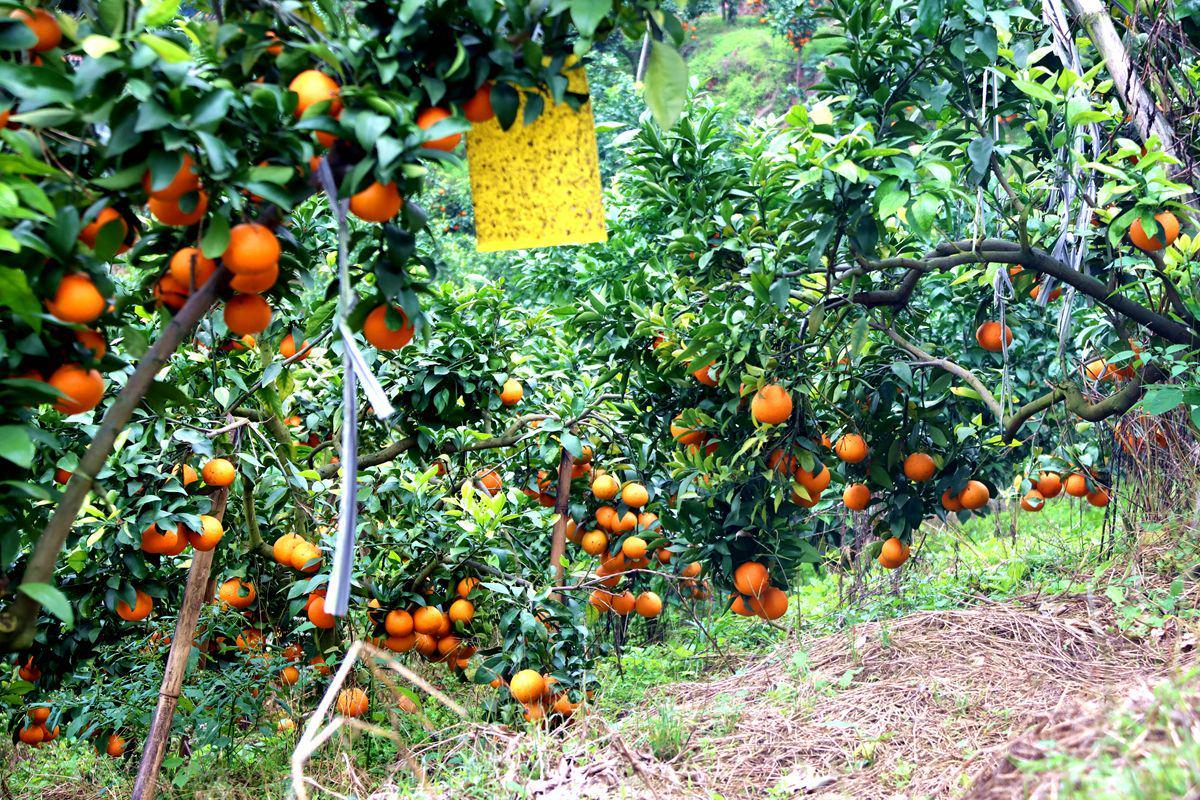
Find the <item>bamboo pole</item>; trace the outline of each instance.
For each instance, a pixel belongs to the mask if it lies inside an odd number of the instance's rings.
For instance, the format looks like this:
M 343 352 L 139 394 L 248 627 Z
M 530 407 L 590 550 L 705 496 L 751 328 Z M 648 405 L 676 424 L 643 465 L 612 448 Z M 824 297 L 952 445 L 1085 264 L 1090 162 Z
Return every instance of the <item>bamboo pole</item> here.
M 201 608 L 209 595 L 209 580 L 214 550 L 194 552 L 171 646 L 164 671 L 158 701 L 146 739 L 131 800 L 151 800 L 155 797 L 159 772 L 169 743 L 173 717 L 179 700 Z M 222 488 L 213 494 L 211 515 L 219 521 L 223 520 L 229 489 Z

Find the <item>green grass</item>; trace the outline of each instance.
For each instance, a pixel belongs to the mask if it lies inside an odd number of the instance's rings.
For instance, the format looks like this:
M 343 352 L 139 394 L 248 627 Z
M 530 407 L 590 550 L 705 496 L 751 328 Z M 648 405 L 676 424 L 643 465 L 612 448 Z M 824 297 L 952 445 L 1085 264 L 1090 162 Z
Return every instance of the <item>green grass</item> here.
M 747 117 L 784 113 L 795 101 L 792 84 L 797 53 L 767 25 L 758 24 L 757 18 L 745 17 L 733 26 L 726 25 L 717 15 L 706 15 L 697 19 L 696 41 L 689 40 L 685 50 L 690 74 L 702 89 L 722 99 L 731 108 L 741 109 Z

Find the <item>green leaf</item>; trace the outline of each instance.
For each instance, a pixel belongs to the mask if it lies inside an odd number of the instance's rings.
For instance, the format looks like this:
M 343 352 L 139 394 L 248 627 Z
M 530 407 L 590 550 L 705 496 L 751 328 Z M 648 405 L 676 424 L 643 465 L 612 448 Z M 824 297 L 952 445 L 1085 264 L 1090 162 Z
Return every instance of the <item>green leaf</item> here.
M 208 220 L 208 227 L 200 243 L 201 249 L 205 257 L 212 259 L 220 257 L 228 247 L 230 236 L 230 228 L 228 220 L 221 214 L 215 214 Z
M 989 136 L 984 136 L 975 139 L 967 148 L 967 152 L 972 164 L 972 168 L 977 177 L 981 177 L 987 173 L 994 148 L 994 140 Z
M 942 23 L 946 13 L 944 0 L 919 0 L 917 11 L 918 29 L 923 35 L 932 37 L 936 34 Z
M 169 63 L 180 63 L 189 61 L 191 57 L 187 50 L 167 39 L 153 34 L 146 33 L 139 36 L 138 40 L 149 47 L 165 61 Z
M 612 0 L 571 0 L 570 5 L 572 19 L 581 35 L 589 38 L 594 34 L 598 25 L 612 9 Z
M 111 35 L 117 35 L 123 32 L 125 8 L 125 0 L 100 0 L 98 7 L 98 17 L 104 29 Z
M 885 220 L 891 217 L 908 202 L 909 194 L 907 190 L 899 185 L 897 179 L 889 179 L 879 186 L 875 195 L 878 215 L 881 219 Z
M 36 296 L 28 284 L 24 270 L 8 267 L 0 267 L 0 305 L 9 308 L 36 331 L 41 330 L 41 307 Z
M 0 18 L 0 51 L 23 51 L 31 49 L 37 43 L 38 38 L 31 28 L 20 21 L 8 18 L 9 10 L 5 10 L 4 16 Z
M 18 586 L 20 591 L 42 605 L 50 613 L 61 620 L 69 627 L 74 627 L 74 619 L 73 610 L 66 596 L 55 586 L 44 583 L 23 583 Z
M 1141 406 L 1148 414 L 1155 415 L 1163 414 L 1172 410 L 1180 405 L 1184 399 L 1183 387 L 1171 385 L 1165 386 L 1153 386 L 1147 389 L 1146 395 L 1141 402 Z
M 82 49 L 92 58 L 97 59 L 109 53 L 115 52 L 120 49 L 120 43 L 110 37 L 97 34 L 92 34 L 85 37 L 81 44 Z
M 142 27 L 149 28 L 155 28 L 165 25 L 173 20 L 179 12 L 180 6 L 180 0 L 141 0 L 142 9 L 139 13 L 139 21 Z
M 0 426 L 0 456 L 24 468 L 28 469 L 32 464 L 35 453 L 33 442 L 28 430 L 24 426 L 16 425 Z
M 660 126 L 665 129 L 673 127 L 684 107 L 688 85 L 688 75 L 686 62 L 674 48 L 658 41 L 653 41 L 645 78 L 645 97 L 647 105 Z

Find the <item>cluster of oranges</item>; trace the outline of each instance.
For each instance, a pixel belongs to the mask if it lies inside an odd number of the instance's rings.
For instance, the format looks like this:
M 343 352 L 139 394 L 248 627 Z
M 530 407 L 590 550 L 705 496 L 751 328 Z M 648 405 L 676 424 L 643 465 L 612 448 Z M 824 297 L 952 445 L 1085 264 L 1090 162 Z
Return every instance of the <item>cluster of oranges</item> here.
M 514 674 L 508 684 L 509 691 L 512 697 L 525 707 L 525 719 L 532 722 L 544 719 L 549 714 L 556 714 L 566 718 L 572 715 L 582 706 L 582 701 L 574 702 L 570 699 L 569 692 L 554 689 L 558 682 L 554 676 L 545 676 L 533 669 L 525 669 Z M 503 679 L 497 678 L 492 685 L 497 688 L 503 684 Z
M 1030 479 L 1034 487 L 1023 496 L 1020 506 L 1023 510 L 1033 512 L 1041 511 L 1047 500 L 1054 498 L 1064 491 L 1068 496 L 1085 498 L 1089 504 L 1098 507 L 1107 506 L 1110 501 L 1110 491 L 1098 482 L 1095 477 L 1083 472 L 1073 472 L 1064 479 L 1060 474 L 1050 471 L 1042 471 L 1035 479 Z
M 465 669 L 477 648 L 464 640 L 475 617 L 475 604 L 470 598 L 480 584 L 477 578 L 467 577 L 459 580 L 454 587 L 454 598 L 444 612 L 439 606 L 431 604 L 408 609 L 394 609 L 383 612 L 373 600 L 371 615 L 376 624 L 377 635 L 372 638 L 372 643 L 398 653 L 403 653 L 415 650 L 427 660 L 446 664 L 451 671 Z
M 45 706 L 36 706 L 27 711 L 27 723 L 18 730 L 18 740 L 29 745 L 36 746 L 53 741 L 60 733 L 60 725 L 56 725 L 52 728 L 48 728 L 48 722 L 52 713 L 52 709 Z
M 788 608 L 788 597 L 784 590 L 770 584 L 770 574 L 766 566 L 760 562 L 750 561 L 741 564 L 734 570 L 733 581 L 735 592 L 731 597 L 730 610 L 741 616 L 758 616 L 766 620 L 775 620 L 783 616 Z

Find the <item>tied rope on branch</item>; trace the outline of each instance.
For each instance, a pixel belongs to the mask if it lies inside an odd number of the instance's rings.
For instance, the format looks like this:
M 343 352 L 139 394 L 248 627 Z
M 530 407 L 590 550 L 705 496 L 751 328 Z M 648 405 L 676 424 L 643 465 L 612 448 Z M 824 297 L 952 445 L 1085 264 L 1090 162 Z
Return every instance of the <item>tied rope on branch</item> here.
M 340 456 L 341 474 L 338 529 L 335 535 L 334 552 L 325 606 L 327 612 L 336 616 L 346 616 L 350 596 L 357 518 L 358 432 L 357 389 L 360 382 L 378 420 L 384 421 L 395 412 L 395 408 L 366 363 L 346 322 L 357 300 L 349 279 L 347 201 L 339 198 L 336 185 L 327 159 L 322 159 L 316 174 L 336 216 L 338 227 L 338 270 L 339 292 L 336 327 L 341 336 L 343 363 L 343 402 Z

